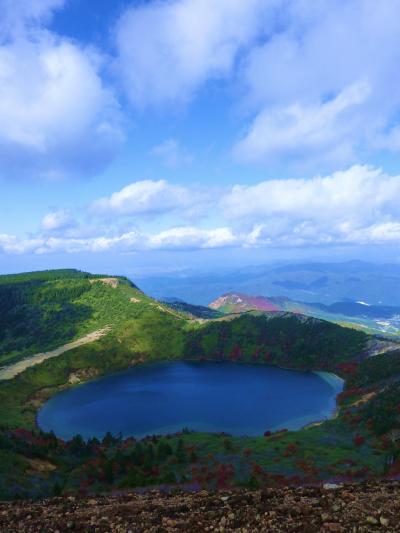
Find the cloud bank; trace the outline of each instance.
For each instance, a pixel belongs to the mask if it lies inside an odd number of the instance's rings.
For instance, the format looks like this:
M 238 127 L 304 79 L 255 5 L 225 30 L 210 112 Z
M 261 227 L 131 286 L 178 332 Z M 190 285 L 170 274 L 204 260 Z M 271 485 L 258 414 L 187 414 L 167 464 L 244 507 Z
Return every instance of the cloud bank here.
M 400 176 L 385 174 L 381 169 L 360 165 L 329 175 L 303 179 L 269 180 L 253 185 L 237 185 L 209 193 L 194 188 L 173 185 L 164 180 L 135 182 L 87 207 L 85 216 L 93 223 L 89 233 L 87 222 L 80 222 L 69 211 L 62 209 L 47 213 L 42 220 L 40 232 L 28 239 L 6 234 L 0 235 L 0 251 L 8 254 L 96 251 L 132 252 L 164 249 L 177 250 L 236 247 L 242 248 L 344 245 L 359 245 L 400 244 Z M 187 212 L 197 212 L 196 225 L 187 223 Z M 149 229 L 149 219 L 154 229 Z

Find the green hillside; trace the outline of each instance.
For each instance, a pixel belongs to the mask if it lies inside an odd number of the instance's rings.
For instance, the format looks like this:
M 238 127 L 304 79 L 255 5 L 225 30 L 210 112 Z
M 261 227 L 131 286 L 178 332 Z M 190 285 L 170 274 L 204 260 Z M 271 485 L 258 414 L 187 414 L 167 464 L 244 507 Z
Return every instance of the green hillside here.
M 354 359 L 366 350 L 367 335 L 362 332 L 340 327 L 332 323 L 287 313 L 276 313 L 266 314 L 244 314 L 233 320 L 213 322 L 195 332 L 186 339 L 185 358 L 228 359 L 235 361 L 266 363 L 300 370 L 328 370 L 337 371 L 337 367 L 340 363 Z
M 105 326 L 117 327 L 122 316 L 124 320 L 137 317 L 141 307 L 151 301 L 126 278 L 101 276 L 75 270 L 58 270 L 12 275 L 0 276 L 0 365 L 14 361 L 37 352 L 50 350 Z M 106 282 L 100 280 L 115 280 L 116 290 Z M 138 301 L 130 301 L 129 298 L 134 298 Z
M 251 313 L 207 319 L 168 306 L 148 297 L 124 277 L 94 276 L 83 272 L 64 270 L 0 277 L 2 314 L 1 339 L 3 365 L 22 357 L 55 347 L 107 326 L 106 335 L 25 370 L 14 378 L 0 383 L 0 497 L 8 498 L 16 495 L 39 496 L 67 491 L 106 490 L 157 484 L 193 481 L 207 488 L 227 484 L 252 486 L 293 482 L 304 482 L 348 476 L 354 479 L 383 475 L 397 468 L 400 447 L 387 436 L 400 429 L 398 410 L 400 395 L 396 382 L 399 371 L 398 352 L 368 357 L 371 338 L 365 333 L 313 318 L 287 313 Z M 296 369 L 333 371 L 348 381 L 345 392 L 340 396 L 338 418 L 295 432 L 284 432 L 252 438 L 186 432 L 168 437 L 152 437 L 138 443 L 131 439 L 126 441 L 111 436 L 100 443 L 95 440 L 85 443 L 78 437 L 66 444 L 51 434 L 43 434 L 36 426 L 36 412 L 48 398 L 67 387 L 148 361 L 183 359 L 226 360 L 276 365 Z

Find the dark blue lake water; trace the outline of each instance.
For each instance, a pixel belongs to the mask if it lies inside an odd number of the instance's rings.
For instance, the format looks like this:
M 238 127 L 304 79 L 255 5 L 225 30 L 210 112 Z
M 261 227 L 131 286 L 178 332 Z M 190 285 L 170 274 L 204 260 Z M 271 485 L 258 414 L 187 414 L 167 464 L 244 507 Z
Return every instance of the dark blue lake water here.
M 226 432 L 236 435 L 261 435 L 264 431 L 284 428 L 297 429 L 306 424 L 330 417 L 335 409 L 335 397 L 342 389 L 342 380 L 330 374 L 302 373 L 265 366 L 229 363 L 193 362 L 169 362 L 141 366 L 76 387 L 58 394 L 48 401 L 39 412 L 38 423 L 43 430 L 52 430 L 60 437 L 67 439 L 78 433 L 87 438 L 93 436 L 101 437 L 108 431 L 117 434 L 140 437 L 151 434 L 164 434 L 179 431 L 185 427 L 198 431 L 215 432 Z

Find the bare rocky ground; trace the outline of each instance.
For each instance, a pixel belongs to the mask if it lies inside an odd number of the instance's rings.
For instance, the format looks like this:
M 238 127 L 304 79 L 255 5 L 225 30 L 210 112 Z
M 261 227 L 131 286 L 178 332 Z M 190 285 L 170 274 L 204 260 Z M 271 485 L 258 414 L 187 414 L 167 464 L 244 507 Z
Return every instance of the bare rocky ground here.
M 141 533 L 188 532 L 237 532 L 246 533 L 269 532 L 294 532 L 303 533 L 326 532 L 360 533 L 373 531 L 400 532 L 400 483 L 392 481 L 324 488 L 314 487 L 267 489 L 258 491 L 208 492 L 165 494 L 155 491 L 140 494 L 134 493 L 86 498 L 62 497 L 36 502 L 21 501 L 8 503 L 0 503 L 0 529 L 1 533 L 22 532 L 101 532 Z

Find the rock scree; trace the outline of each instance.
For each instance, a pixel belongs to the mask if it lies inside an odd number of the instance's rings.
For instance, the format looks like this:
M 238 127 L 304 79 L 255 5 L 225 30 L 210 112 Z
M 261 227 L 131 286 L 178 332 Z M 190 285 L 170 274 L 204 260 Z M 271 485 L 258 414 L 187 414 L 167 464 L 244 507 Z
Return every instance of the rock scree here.
M 346 485 L 329 484 L 324 487 L 305 487 L 269 488 L 255 491 L 245 490 L 214 492 L 201 491 L 192 493 L 184 492 L 163 493 L 158 491 L 84 497 L 65 496 L 36 502 L 18 501 L 0 504 L 0 531 L 7 533 L 19 532 L 34 533 L 77 531 L 82 532 L 160 533 L 177 532 L 199 533 L 208 531 L 225 533 L 232 532 L 249 533 L 278 532 L 314 533 L 319 532 L 360 533 L 373 531 L 400 532 L 400 484 L 397 480 L 371 483 Z

